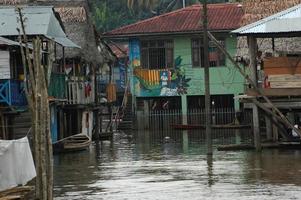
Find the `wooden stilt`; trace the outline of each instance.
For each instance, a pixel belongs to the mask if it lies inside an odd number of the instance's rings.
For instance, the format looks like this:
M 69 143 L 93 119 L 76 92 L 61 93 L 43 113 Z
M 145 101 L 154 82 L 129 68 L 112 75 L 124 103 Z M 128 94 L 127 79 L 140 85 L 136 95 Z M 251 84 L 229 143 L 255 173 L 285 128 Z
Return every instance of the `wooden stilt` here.
M 269 142 L 270 141 L 273 139 L 272 132 L 272 125 L 271 118 L 269 116 L 265 116 L 266 130 L 266 138 Z
M 255 38 L 250 36 L 248 36 L 249 54 L 250 60 L 251 78 L 251 79 L 254 84 L 253 88 L 254 87 L 258 88 L 257 71 L 257 65 L 256 56 L 257 46 L 256 48 L 257 43 Z M 255 103 L 252 107 L 253 117 L 253 127 L 254 141 L 254 145 L 256 150 L 259 151 L 261 150 L 260 131 L 259 122 L 259 115 L 258 108 L 256 104 Z
M 274 122 L 272 125 L 273 141 L 275 142 L 278 141 L 278 128 L 275 123 L 277 120 L 274 116 L 273 118 L 273 121 Z
M 275 106 L 273 104 L 265 95 L 262 89 L 257 87 L 257 84 L 253 82 L 253 81 L 243 70 L 235 61 L 231 55 L 227 52 L 210 32 L 208 32 L 208 35 L 209 37 L 216 45 L 228 58 L 238 70 L 253 87 L 253 89 L 260 94 L 263 99 L 267 102 L 268 106 L 264 105 L 264 104 L 259 102 L 256 100 L 259 104 L 257 104 L 257 106 L 259 105 L 262 107 L 260 108 L 265 108 L 265 112 L 267 110 L 269 110 L 270 115 L 274 117 L 280 122 L 284 124 L 287 128 L 290 128 L 297 132 L 301 137 L 301 133 L 300 130 L 296 129 L 293 124 L 291 124 L 287 118 L 283 115 L 279 109 Z
M 148 130 L 149 128 L 149 102 L 146 100 L 144 100 L 144 121 L 143 119 L 144 123 L 144 129 Z M 139 124 L 138 125 L 139 127 Z

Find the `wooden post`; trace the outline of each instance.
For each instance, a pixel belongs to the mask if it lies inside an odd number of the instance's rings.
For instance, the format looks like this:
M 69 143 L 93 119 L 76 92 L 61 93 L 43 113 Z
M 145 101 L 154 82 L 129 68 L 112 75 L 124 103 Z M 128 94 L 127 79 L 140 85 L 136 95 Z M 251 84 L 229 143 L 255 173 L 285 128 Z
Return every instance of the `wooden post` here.
M 206 138 L 207 150 L 207 154 L 210 155 L 212 154 L 212 142 L 211 117 L 211 110 L 210 91 L 210 81 L 209 62 L 209 51 L 208 30 L 207 8 L 207 0 L 203 0 L 203 28 L 204 32 L 203 36 L 204 50 L 204 63 L 205 93 L 205 100 L 206 120 Z
M 95 64 L 93 67 L 94 83 L 94 94 L 95 92 L 94 96 L 95 100 L 94 98 L 96 109 L 94 110 L 95 122 L 95 130 L 94 135 L 96 143 L 99 143 L 100 137 L 100 133 L 99 116 L 99 95 L 98 97 L 99 92 L 98 87 L 97 74 L 97 70 Z
M 256 58 L 257 46 L 256 38 L 255 38 L 252 36 L 248 36 L 249 54 L 250 59 L 250 63 L 251 79 L 255 85 L 256 89 L 258 87 L 257 72 L 257 62 Z M 260 133 L 259 120 L 259 111 L 257 105 L 253 104 L 252 106 L 253 116 L 253 128 L 254 144 L 256 151 L 260 151 L 261 149 Z
M 36 181 L 36 191 L 35 195 L 36 199 L 45 200 L 52 200 L 53 198 L 52 191 L 53 193 L 53 157 L 51 136 L 50 129 L 50 114 L 48 96 L 48 89 L 47 72 L 41 63 L 42 43 L 40 38 L 38 37 L 32 41 L 33 47 L 32 58 L 28 45 L 28 40 L 25 31 L 25 27 L 22 13 L 20 8 L 17 7 L 16 11 L 21 24 L 21 30 L 19 30 L 19 40 L 25 77 L 27 77 L 24 82 L 26 95 L 28 103 L 32 116 L 32 127 L 34 150 L 35 165 L 37 174 Z M 23 46 L 23 41 L 25 45 L 25 52 Z
M 250 85 L 253 86 L 254 90 L 260 94 L 270 107 L 268 107 L 262 103 L 261 103 L 256 100 L 258 104 L 257 105 L 257 106 L 260 105 L 262 109 L 269 110 L 271 109 L 272 110 L 269 114 L 274 117 L 280 122 L 288 128 L 290 128 L 292 129 L 301 136 L 301 131 L 298 129 L 294 127 L 294 125 L 289 122 L 289 121 L 275 105 L 266 97 L 264 92 L 263 92 L 262 88 L 258 88 L 256 82 L 255 84 L 252 80 L 235 61 L 231 55 L 222 47 L 213 35 L 209 32 L 208 31 L 208 35 L 209 37 L 227 58 L 232 62 L 234 66 L 244 78 L 248 81 L 249 81 Z
M 277 120 L 277 118 L 276 120 L 274 116 L 273 118 L 273 122 L 274 122 L 272 126 L 273 136 L 273 138 L 272 138 L 274 142 L 278 141 L 278 128 L 275 123 Z
M 144 129 L 148 130 L 149 128 L 149 116 L 150 118 L 149 111 L 149 104 L 148 100 L 144 100 L 144 115 L 143 119 L 144 118 L 143 122 L 144 126 Z
M 265 115 L 266 130 L 266 139 L 269 141 L 273 140 L 272 139 L 272 125 L 271 120 L 269 116 Z

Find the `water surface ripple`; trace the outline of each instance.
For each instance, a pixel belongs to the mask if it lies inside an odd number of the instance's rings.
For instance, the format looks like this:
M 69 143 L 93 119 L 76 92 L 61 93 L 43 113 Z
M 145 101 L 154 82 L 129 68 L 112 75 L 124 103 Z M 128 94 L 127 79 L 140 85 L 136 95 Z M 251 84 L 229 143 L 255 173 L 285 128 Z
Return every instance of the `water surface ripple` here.
M 301 150 L 265 150 L 260 154 L 252 151 L 222 152 L 215 151 L 213 157 L 206 157 L 204 143 L 200 141 L 189 141 L 185 135 L 181 138 L 168 137 L 167 142 L 164 135 L 158 138 L 154 142 L 150 142 L 150 135 L 142 134 L 124 134 L 117 134 L 113 142 L 102 142 L 99 147 L 94 146 L 88 151 L 55 156 L 54 176 L 55 180 L 55 200 L 88 199 L 141 200 L 188 199 L 195 200 L 199 199 L 206 200 L 231 200 L 235 199 L 244 200 L 258 199 L 262 200 L 295 199 L 301 199 Z

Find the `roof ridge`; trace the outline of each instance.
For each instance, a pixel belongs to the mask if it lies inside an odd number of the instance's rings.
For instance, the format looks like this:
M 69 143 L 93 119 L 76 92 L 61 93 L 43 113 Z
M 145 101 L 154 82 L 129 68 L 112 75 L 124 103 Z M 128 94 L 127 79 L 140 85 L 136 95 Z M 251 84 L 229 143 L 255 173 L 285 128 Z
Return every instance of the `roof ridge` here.
M 138 25 L 142 23 L 148 22 L 160 18 L 172 15 L 176 13 L 185 12 L 194 10 L 198 10 L 202 7 L 200 3 L 196 3 L 196 4 L 191 5 L 184 8 L 177 9 L 177 10 L 166 13 L 145 19 L 132 24 L 127 24 L 129 25 L 122 26 L 116 29 L 115 29 L 102 33 L 105 34 L 103 35 L 108 34 L 113 31 L 117 31 L 121 29 L 128 28 Z M 236 5 L 237 6 L 242 4 L 238 3 L 232 3 L 226 2 L 228 3 L 220 3 L 212 4 L 208 4 L 208 6 L 212 8 L 213 7 L 217 7 L 230 6 L 228 5 L 234 6 Z
M 138 21 L 132 24 L 130 24 L 120 27 L 116 29 L 111 30 L 111 31 L 106 32 L 102 33 L 105 34 L 109 33 L 114 30 L 115 31 L 120 30 L 118 29 L 128 28 L 132 26 L 135 26 L 140 24 L 143 23 L 154 20 L 158 18 L 159 18 L 171 15 L 172 14 L 180 12 L 183 12 L 185 8 L 185 11 L 195 10 L 195 8 L 192 9 L 192 7 L 194 7 L 199 4 L 193 4 L 193 5 L 183 8 L 173 11 L 166 13 L 165 13 L 152 17 Z

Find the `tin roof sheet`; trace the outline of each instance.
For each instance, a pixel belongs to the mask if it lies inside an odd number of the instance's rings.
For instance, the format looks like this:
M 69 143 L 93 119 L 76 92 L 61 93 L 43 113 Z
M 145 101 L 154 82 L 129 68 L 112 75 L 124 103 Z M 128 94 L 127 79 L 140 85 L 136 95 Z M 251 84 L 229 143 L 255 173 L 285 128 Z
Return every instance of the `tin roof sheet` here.
M 27 35 L 38 35 L 47 37 L 55 40 L 57 37 L 61 42 L 61 40 L 68 41 L 67 47 L 80 47 L 75 44 L 67 38 L 65 33 L 62 28 L 59 21 L 56 17 L 52 6 L 24 6 L 21 11 L 24 17 L 25 31 Z M 19 34 L 17 28 L 21 30 L 21 26 L 20 21 L 18 18 L 18 14 L 15 9 L 15 7 L 7 6 L 2 6 L 0 9 L 0 36 L 18 36 Z M 61 44 L 65 47 L 65 43 L 61 43 L 57 43 Z
M 142 35 L 154 34 L 171 33 L 196 32 L 202 31 L 202 26 L 200 22 L 202 10 L 202 4 L 196 4 L 191 6 L 184 8 L 168 13 L 164 14 L 144 20 L 125 26 L 115 29 L 104 34 L 104 36 L 122 36 L 127 35 L 127 36 L 144 34 Z M 220 3 L 218 4 L 208 4 L 208 26 L 209 30 L 216 31 L 221 30 L 228 31 L 233 30 L 240 27 L 240 23 L 244 13 L 241 5 L 234 3 Z
M 263 19 L 253 23 L 245 26 L 231 32 L 233 33 L 241 35 L 255 34 L 276 33 L 300 32 L 301 30 L 301 4 L 298 5 L 281 12 L 275 14 Z

